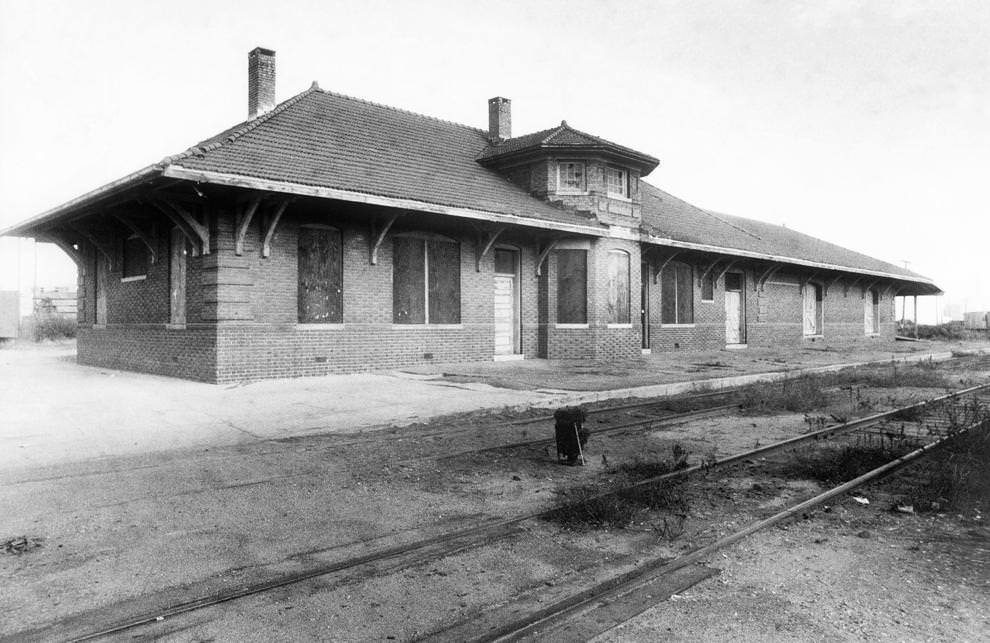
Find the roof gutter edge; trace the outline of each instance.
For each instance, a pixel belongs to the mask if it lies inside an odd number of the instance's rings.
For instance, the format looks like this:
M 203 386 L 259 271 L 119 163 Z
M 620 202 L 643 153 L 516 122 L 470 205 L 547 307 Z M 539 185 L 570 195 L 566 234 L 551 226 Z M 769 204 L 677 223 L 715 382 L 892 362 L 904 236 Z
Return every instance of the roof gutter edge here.
M 548 221 L 520 216 L 431 203 L 341 189 L 305 185 L 289 182 L 264 179 L 242 175 L 202 170 L 194 170 L 170 164 L 162 170 L 163 176 L 170 178 L 304 196 L 330 199 L 411 210 L 477 220 L 481 220 L 604 237 L 609 235 L 609 229 Z
M 89 204 L 107 196 L 131 187 L 135 184 L 162 172 L 162 167 L 158 164 L 152 164 L 73 199 L 33 217 L 0 231 L 0 236 L 16 236 L 30 228 L 53 220 L 73 209 Z
M 642 237 L 650 244 L 705 251 L 738 256 L 761 259 L 810 267 L 858 273 L 927 285 L 940 291 L 933 281 L 926 278 L 911 277 L 898 274 L 826 263 L 743 250 L 682 241 L 646 234 Z

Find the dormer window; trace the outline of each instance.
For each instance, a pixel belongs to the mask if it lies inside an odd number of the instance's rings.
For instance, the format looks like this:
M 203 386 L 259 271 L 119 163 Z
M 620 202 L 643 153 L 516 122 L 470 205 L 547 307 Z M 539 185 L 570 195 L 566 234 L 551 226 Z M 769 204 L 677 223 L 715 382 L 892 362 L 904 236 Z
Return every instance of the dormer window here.
M 608 167 L 606 172 L 607 184 L 607 192 L 609 196 L 625 198 L 629 198 L 628 172 L 623 169 L 615 167 Z
M 587 188 L 586 177 L 586 167 L 584 162 L 562 162 L 558 163 L 558 192 L 586 192 Z

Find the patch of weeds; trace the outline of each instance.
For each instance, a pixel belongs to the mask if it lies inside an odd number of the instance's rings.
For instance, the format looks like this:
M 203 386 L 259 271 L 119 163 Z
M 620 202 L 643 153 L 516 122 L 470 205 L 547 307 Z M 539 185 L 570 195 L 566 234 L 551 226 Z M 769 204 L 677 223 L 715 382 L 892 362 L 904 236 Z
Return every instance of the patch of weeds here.
M 75 319 L 57 314 L 35 314 L 30 322 L 33 338 L 35 342 L 40 342 L 46 340 L 57 340 L 66 338 L 70 339 L 76 337 L 77 324 Z
M 990 511 L 990 448 L 990 421 L 980 429 L 975 429 L 951 438 L 943 447 L 934 451 L 931 456 L 919 464 L 914 479 L 920 481 L 896 504 L 912 506 L 916 512 L 949 511 L 967 512 L 971 510 Z
M 616 477 L 617 491 L 610 492 L 596 485 L 586 485 L 572 489 L 558 489 L 556 493 L 561 506 L 546 516 L 548 521 L 554 522 L 564 528 L 579 531 L 594 529 L 608 530 L 626 528 L 638 521 L 644 522 L 649 511 L 660 511 L 674 514 L 675 521 L 664 515 L 652 523 L 663 537 L 677 537 L 686 517 L 687 502 L 678 482 L 659 481 L 642 484 L 635 484 L 687 467 L 688 452 L 676 443 L 671 449 L 672 459 L 655 462 L 637 461 L 623 464 L 612 470 Z
M 792 412 L 806 412 L 826 408 L 830 402 L 821 376 L 812 375 L 784 379 L 778 382 L 769 383 L 748 387 L 742 391 L 741 402 L 742 409 L 754 412 L 771 412 L 784 410 Z
M 922 445 L 916 440 L 896 433 L 876 436 L 871 434 L 859 437 L 854 445 L 818 447 L 798 455 L 783 468 L 783 474 L 790 477 L 810 479 L 832 485 L 844 483 L 915 450 Z

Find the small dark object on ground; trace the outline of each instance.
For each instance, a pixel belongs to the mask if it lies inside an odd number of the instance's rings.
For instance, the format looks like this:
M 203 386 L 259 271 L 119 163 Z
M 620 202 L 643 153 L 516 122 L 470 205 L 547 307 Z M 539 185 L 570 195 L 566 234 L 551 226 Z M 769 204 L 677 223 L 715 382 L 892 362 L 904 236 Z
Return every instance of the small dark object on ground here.
M 4 553 L 18 555 L 36 548 L 41 547 L 42 538 L 30 538 L 26 536 L 22 536 L 8 539 L 0 544 L 0 550 Z
M 572 407 L 561 407 L 554 412 L 555 428 L 555 436 L 558 459 L 572 465 L 577 464 L 590 435 L 590 431 L 582 427 L 587 417 L 585 410 L 579 406 Z

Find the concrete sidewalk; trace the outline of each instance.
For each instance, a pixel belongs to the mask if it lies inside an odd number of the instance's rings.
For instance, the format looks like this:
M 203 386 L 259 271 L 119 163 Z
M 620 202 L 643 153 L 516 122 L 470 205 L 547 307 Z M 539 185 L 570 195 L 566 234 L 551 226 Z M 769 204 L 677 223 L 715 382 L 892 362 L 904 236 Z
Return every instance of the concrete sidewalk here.
M 925 343 L 897 344 L 891 350 L 850 353 L 816 350 L 759 350 L 656 354 L 624 362 L 597 364 L 535 360 L 435 366 L 382 373 L 259 382 L 241 385 L 219 386 L 77 365 L 74 345 L 8 347 L 0 351 L 0 468 L 4 472 L 110 456 L 239 444 L 315 433 L 359 431 L 380 426 L 404 425 L 444 415 L 482 409 L 533 406 L 545 407 L 619 397 L 666 395 L 702 388 L 715 388 L 784 377 L 808 370 L 833 369 L 862 362 L 949 358 L 951 350 L 979 350 L 987 345 Z

